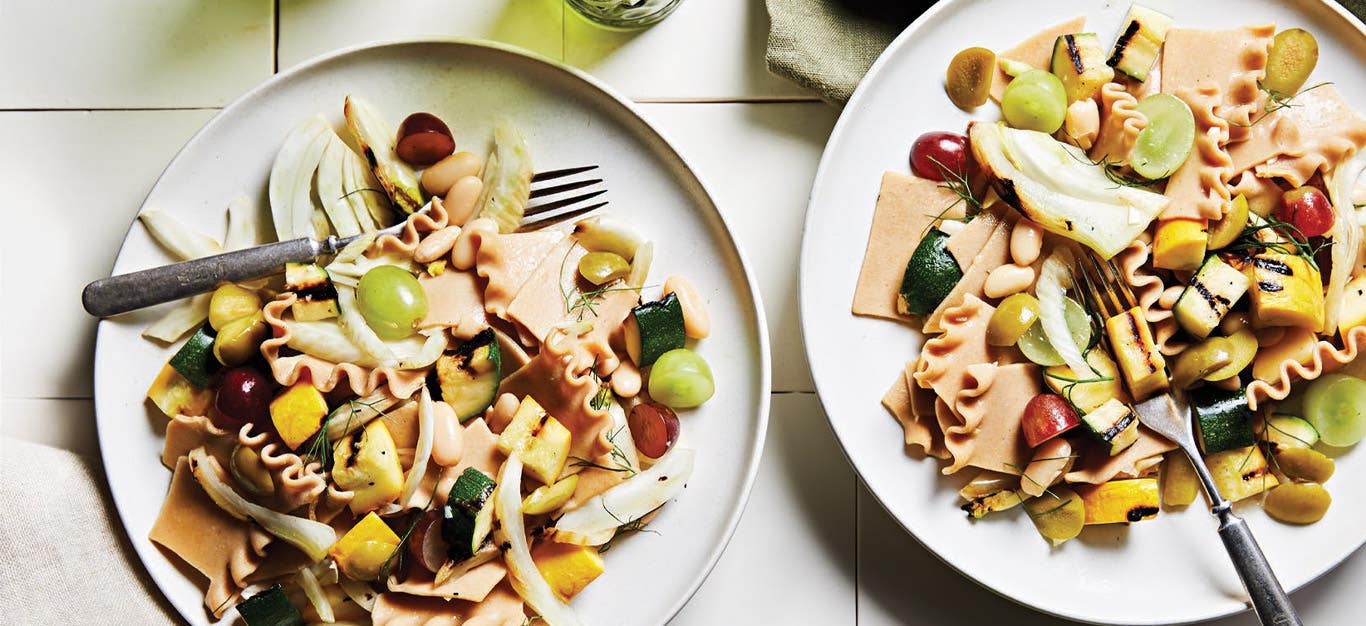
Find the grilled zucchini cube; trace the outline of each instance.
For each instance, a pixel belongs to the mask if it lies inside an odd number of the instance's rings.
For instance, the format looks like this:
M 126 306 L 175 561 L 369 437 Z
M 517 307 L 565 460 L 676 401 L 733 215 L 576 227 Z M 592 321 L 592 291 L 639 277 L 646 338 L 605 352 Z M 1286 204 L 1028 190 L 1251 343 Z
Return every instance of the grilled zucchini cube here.
M 531 397 L 527 396 L 523 399 L 511 421 L 501 434 L 497 443 L 499 450 L 508 455 L 518 452 L 523 462 L 526 473 L 544 484 L 552 484 L 557 480 L 567 460 L 573 434 L 557 420 L 551 416 Z
M 1069 103 L 1093 98 L 1100 90 L 1103 85 L 1114 80 L 1114 70 L 1106 64 L 1106 53 L 1096 33 L 1080 33 L 1060 36 L 1055 42 L 1051 60 L 1050 71 L 1061 80 Z
M 1191 391 L 1190 400 L 1198 432 L 1201 451 L 1205 454 L 1211 454 L 1252 445 L 1257 441 L 1252 426 L 1253 416 L 1244 390 L 1239 388 L 1228 391 L 1210 387 L 1205 387 Z
M 1136 414 L 1128 405 L 1117 399 L 1112 398 L 1085 415 L 1082 421 L 1095 438 L 1113 456 L 1119 454 L 1137 441 L 1139 424 Z
M 1173 19 L 1168 15 L 1138 4 L 1133 4 L 1125 18 L 1120 33 L 1107 64 L 1122 73 L 1140 82 L 1146 80 L 1155 62 L 1157 56 L 1173 23 Z
M 1324 292 L 1320 273 L 1305 257 L 1295 254 L 1265 252 L 1255 256 L 1246 268 L 1250 282 L 1250 295 L 1252 323 L 1257 327 L 1280 326 L 1294 326 L 1317 332 L 1323 330 Z
M 1151 330 L 1140 307 L 1135 307 L 1105 320 L 1106 331 L 1120 369 L 1135 400 L 1142 400 L 1155 393 L 1167 388 L 1168 382 L 1165 372 L 1165 360 L 1156 347 Z
M 194 386 L 172 366 L 167 363 L 162 369 L 147 391 L 147 397 L 169 418 L 179 415 L 197 416 L 206 414 L 214 399 L 213 390 Z
M 350 510 L 357 515 L 375 510 L 397 498 L 401 492 L 404 475 L 393 439 L 382 419 L 374 419 L 362 430 L 347 436 L 338 442 L 333 451 L 332 477 L 337 486 L 353 492 L 353 497 L 349 504 Z
M 463 343 L 454 350 L 439 357 L 428 377 L 428 388 L 435 392 L 433 398 L 446 402 L 454 409 L 460 422 L 466 422 L 480 416 L 496 399 L 501 377 L 501 355 L 493 329 L 485 329 Z
M 1097 485 L 1077 485 L 1073 488 L 1083 502 L 1085 509 L 1085 525 L 1091 525 L 1136 522 L 1156 517 L 1160 510 L 1160 496 L 1157 478 L 1140 478 L 1138 479 L 1114 480 Z
M 1222 496 L 1230 501 L 1235 502 L 1259 494 L 1276 486 L 1280 483 L 1271 471 L 1268 461 L 1258 446 L 1243 447 L 1205 456 L 1205 462 Z
M 1249 288 L 1250 278 L 1218 257 L 1211 254 L 1192 278 L 1174 306 L 1174 317 L 1186 332 L 1205 339 Z
M 285 273 L 285 290 L 296 293 L 297 299 L 291 307 L 291 313 L 296 321 L 315 321 L 337 317 L 339 313 L 336 290 L 326 270 L 316 264 L 306 263 L 287 263 Z

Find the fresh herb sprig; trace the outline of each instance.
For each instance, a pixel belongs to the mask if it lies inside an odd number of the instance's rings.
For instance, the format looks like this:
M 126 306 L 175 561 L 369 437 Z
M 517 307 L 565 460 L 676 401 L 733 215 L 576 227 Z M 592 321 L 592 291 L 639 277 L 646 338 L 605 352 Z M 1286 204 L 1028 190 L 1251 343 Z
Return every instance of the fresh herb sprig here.
M 624 535 L 636 532 L 646 532 L 659 535 L 658 531 L 646 528 L 646 523 L 643 518 L 649 514 L 633 519 L 625 520 L 616 514 L 609 508 L 604 499 L 603 504 L 604 510 L 619 524 L 611 539 L 598 548 L 599 555 L 610 550 L 616 540 Z
M 318 433 L 303 456 L 304 462 L 316 461 L 321 462 L 324 469 L 330 471 L 332 464 L 332 454 L 333 442 L 329 434 L 328 426 L 330 421 L 337 412 L 333 411 L 324 416 Z M 378 401 L 364 402 L 357 399 L 347 400 L 347 419 L 343 432 L 350 432 L 354 420 L 359 414 L 363 408 L 369 408 L 377 413 L 376 419 L 384 417 L 386 412 L 374 408 Z
M 978 213 L 982 210 L 982 203 L 975 195 L 965 173 L 952 170 L 934 157 L 927 157 L 939 171 L 943 182 L 936 187 L 952 191 L 957 198 L 937 213 L 931 215 L 931 219 L 920 236 L 922 236 L 942 221 L 951 221 L 968 222 Z M 948 217 L 948 213 L 960 205 L 965 205 L 964 215 L 960 217 Z
M 601 287 L 585 292 L 571 293 L 572 288 L 566 288 L 563 282 L 567 262 L 574 249 L 578 244 L 574 243 L 566 252 L 562 260 L 559 272 L 561 279 L 559 286 L 567 315 L 575 316 L 576 321 L 582 321 L 586 315 L 590 314 L 594 317 L 598 316 L 597 306 L 602 298 L 608 293 L 622 291 L 632 291 L 639 292 L 642 287 Z
M 1085 413 L 1073 400 L 1072 395 L 1075 389 L 1079 385 L 1106 382 L 1110 382 L 1116 379 L 1112 376 L 1098 376 L 1083 379 L 1065 376 L 1045 370 L 1044 375 L 1048 378 L 1065 382 L 1059 391 L 1066 401 L 1080 414 Z
M 608 458 L 612 464 L 611 466 L 603 465 L 582 457 L 572 456 L 570 457 L 572 467 L 586 467 L 615 472 L 623 472 L 633 476 L 639 472 L 632 464 L 629 458 L 621 447 L 616 441 L 616 437 L 626 430 L 626 426 L 622 425 L 607 435 L 608 442 L 612 445 Z
M 1268 103 L 1263 109 L 1263 113 L 1246 123 L 1225 120 L 1232 126 L 1243 128 L 1250 128 L 1274 113 L 1283 109 L 1298 106 L 1294 101 L 1302 94 L 1334 83 L 1326 81 L 1301 89 L 1297 94 L 1283 94 L 1259 85 L 1259 89 L 1268 95 Z
M 1230 252 L 1241 252 L 1251 256 L 1266 249 L 1275 253 L 1302 256 L 1317 272 L 1319 268 L 1315 259 L 1316 255 L 1324 249 L 1334 244 L 1331 240 L 1324 239 L 1318 243 L 1312 243 L 1310 238 L 1303 235 L 1301 231 L 1291 223 L 1279 220 L 1273 216 L 1267 216 L 1261 224 L 1249 223 L 1235 240 L 1224 250 Z M 1268 232 L 1272 237 L 1267 237 Z
M 1118 161 L 1110 159 L 1108 154 L 1104 155 L 1099 160 L 1084 156 L 1079 157 L 1071 152 L 1067 151 L 1072 158 L 1080 163 L 1099 167 L 1106 178 L 1116 185 L 1109 189 L 1118 189 L 1122 187 L 1128 187 L 1149 190 L 1158 183 L 1158 180 L 1149 180 L 1128 175 L 1124 170 L 1125 165 Z M 1171 175 L 1170 171 L 1166 176 L 1160 177 L 1159 180 Z
M 393 568 L 402 566 L 406 544 L 420 521 L 432 507 L 435 501 L 433 494 L 420 512 L 416 513 L 404 532 L 400 537 L 400 541 L 382 565 L 379 571 L 379 580 L 386 580 Z

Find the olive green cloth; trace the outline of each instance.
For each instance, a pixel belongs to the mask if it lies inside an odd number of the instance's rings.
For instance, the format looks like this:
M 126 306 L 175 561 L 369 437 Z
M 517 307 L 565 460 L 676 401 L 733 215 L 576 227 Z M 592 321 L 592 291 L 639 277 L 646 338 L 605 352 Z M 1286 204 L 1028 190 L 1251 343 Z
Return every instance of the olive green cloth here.
M 827 101 L 838 104 L 846 102 L 867 70 L 888 44 L 932 3 L 907 0 L 766 0 L 770 19 L 770 27 L 766 57 L 769 70 L 815 92 Z M 1337 0 L 1360 19 L 1366 20 L 1366 0 Z

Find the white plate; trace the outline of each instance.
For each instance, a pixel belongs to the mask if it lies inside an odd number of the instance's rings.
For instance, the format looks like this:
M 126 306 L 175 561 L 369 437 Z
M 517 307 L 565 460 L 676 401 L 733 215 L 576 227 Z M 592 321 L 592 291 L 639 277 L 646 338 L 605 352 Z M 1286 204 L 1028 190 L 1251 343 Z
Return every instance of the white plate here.
M 920 133 L 936 130 L 961 131 L 971 117 L 952 106 L 941 88 L 945 69 L 955 52 L 973 44 L 1001 50 L 1049 26 L 1082 14 L 1091 16 L 1086 29 L 1111 42 L 1130 2 L 1058 0 L 958 0 L 940 3 L 912 24 L 877 61 L 842 114 L 823 156 L 808 211 L 801 259 L 800 310 L 809 359 L 818 393 L 839 441 L 869 489 L 900 524 L 947 564 L 991 590 L 1045 612 L 1084 621 L 1124 624 L 1152 624 L 1204 620 L 1244 610 L 1246 597 L 1224 553 L 1211 517 L 1198 506 L 1136 525 L 1088 528 L 1078 540 L 1051 551 L 1023 514 L 971 522 L 957 509 L 956 487 L 966 477 L 944 478 L 933 460 L 914 460 L 903 451 L 900 428 L 879 401 L 923 342 L 920 335 L 894 323 L 852 316 L 849 311 L 883 170 L 908 171 L 908 147 Z M 1145 4 L 1173 15 L 1180 27 L 1225 28 L 1266 21 L 1309 29 L 1319 39 L 1321 58 L 1310 83 L 1328 80 L 1359 110 L 1366 111 L 1366 82 L 1361 80 L 1366 47 L 1361 24 L 1333 4 L 1319 2 L 1144 0 Z M 1256 506 L 1240 507 L 1287 588 L 1298 588 L 1340 563 L 1366 540 L 1366 451 L 1354 450 L 1339 456 L 1336 476 L 1327 484 L 1335 500 L 1326 518 L 1315 526 L 1295 527 L 1273 522 Z M 978 109 L 977 118 L 997 116 L 993 104 Z
M 372 44 L 325 56 L 266 82 L 222 111 L 193 138 L 168 167 L 144 203 L 171 212 L 206 233 L 222 234 L 227 201 L 245 192 L 261 207 L 265 229 L 266 183 L 274 154 L 288 131 L 315 112 L 323 112 L 340 129 L 342 100 L 347 93 L 365 94 L 395 124 L 410 111 L 427 110 L 449 122 L 458 144 L 481 152 L 488 143 L 494 118 L 505 115 L 524 129 L 538 170 L 597 163 L 609 189 L 610 210 L 628 219 L 657 244 L 653 277 L 687 274 L 708 302 L 714 333 L 697 348 L 711 365 L 717 384 L 716 396 L 701 409 L 683 414 L 683 443 L 698 450 L 696 469 L 686 491 L 650 526 L 659 534 L 642 533 L 618 544 L 607 557 L 607 573 L 573 602 L 588 624 L 664 624 L 691 597 L 721 553 L 739 518 L 755 475 L 768 416 L 770 369 L 768 343 L 758 291 L 730 232 L 703 185 L 664 138 L 624 99 L 580 72 L 509 47 L 457 39 Z M 193 624 L 207 623 L 197 574 L 147 540 L 171 477 L 159 462 L 165 419 L 144 402 L 143 394 L 170 352 L 139 337 L 140 328 L 158 313 L 154 309 L 99 324 L 94 374 L 100 446 L 116 506 L 133 544 L 156 583 L 184 617 Z M 113 273 L 133 271 L 170 261 L 139 225 L 129 230 Z

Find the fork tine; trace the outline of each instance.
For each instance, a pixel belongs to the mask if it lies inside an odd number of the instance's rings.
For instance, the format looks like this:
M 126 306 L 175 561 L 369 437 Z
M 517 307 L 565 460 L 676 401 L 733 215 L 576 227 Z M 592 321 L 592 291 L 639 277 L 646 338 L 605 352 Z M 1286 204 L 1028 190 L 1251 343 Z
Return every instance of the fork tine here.
M 531 217 L 557 209 L 573 205 L 593 198 L 606 193 L 605 189 L 574 196 L 527 207 L 524 213 L 524 218 Z
M 1139 305 L 1127 282 L 1123 278 L 1123 274 L 1115 263 L 1113 259 L 1106 259 L 1103 265 L 1108 271 L 1108 278 L 1125 302 L 1126 310 L 1136 307 Z
M 537 219 L 523 221 L 517 232 L 526 232 L 546 228 L 574 218 L 600 208 L 607 205 L 608 201 L 604 201 L 592 205 Z
M 1099 291 L 1103 301 L 1107 308 L 1107 317 L 1112 317 L 1121 313 L 1127 309 L 1122 300 L 1115 292 L 1114 282 L 1108 279 L 1105 272 L 1097 260 L 1090 255 L 1086 255 L 1087 260 L 1095 288 Z
M 555 179 L 593 170 L 599 167 L 598 165 L 585 166 L 555 170 L 537 173 L 533 175 L 532 181 L 536 182 Z
M 534 198 L 570 191 L 604 182 L 601 178 L 571 182 L 553 186 L 540 188 L 532 190 L 529 197 Z

